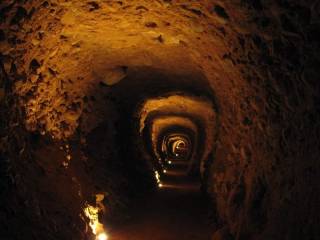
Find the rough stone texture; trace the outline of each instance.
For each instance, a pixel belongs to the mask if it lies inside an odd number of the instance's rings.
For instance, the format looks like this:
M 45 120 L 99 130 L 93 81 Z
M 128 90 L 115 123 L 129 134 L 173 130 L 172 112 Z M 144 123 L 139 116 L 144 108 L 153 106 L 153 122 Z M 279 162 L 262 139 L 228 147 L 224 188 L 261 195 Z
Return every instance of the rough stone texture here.
M 214 92 L 219 108 L 219 135 L 208 177 L 209 190 L 215 203 L 218 218 L 217 225 L 224 228 L 222 235 L 238 239 L 316 239 L 319 235 L 319 140 L 320 129 L 319 125 L 320 101 L 319 81 L 320 5 L 317 0 L 279 0 L 155 1 L 130 0 L 126 1 L 6 1 L 0 2 L 1 79 L 0 86 L 1 116 L 1 170 L 1 193 L 5 196 L 0 217 L 6 219 L 2 228 L 13 236 L 8 227 L 25 223 L 21 233 L 28 234 L 24 229 L 42 229 L 29 234 L 35 238 L 58 239 L 85 239 L 83 221 L 79 218 L 80 206 L 86 200 L 77 198 L 77 183 L 72 182 L 75 166 L 71 172 L 56 173 L 58 157 L 42 168 L 32 152 L 35 145 L 30 131 L 60 141 L 88 133 L 107 118 L 117 118 L 113 99 L 104 99 L 104 95 L 109 91 L 108 85 L 120 81 L 131 68 L 144 67 L 184 72 L 191 65 L 204 74 Z M 95 177 L 81 175 L 81 184 L 90 186 Z M 60 180 L 68 191 L 68 197 L 55 186 Z M 53 175 L 38 177 L 55 165 Z M 46 201 L 52 195 L 55 200 L 49 208 Z M 87 197 L 96 192 L 89 187 Z M 34 182 L 43 182 L 34 188 Z M 112 76 L 109 82 L 104 76 Z M 67 224 L 71 229 L 65 230 Z

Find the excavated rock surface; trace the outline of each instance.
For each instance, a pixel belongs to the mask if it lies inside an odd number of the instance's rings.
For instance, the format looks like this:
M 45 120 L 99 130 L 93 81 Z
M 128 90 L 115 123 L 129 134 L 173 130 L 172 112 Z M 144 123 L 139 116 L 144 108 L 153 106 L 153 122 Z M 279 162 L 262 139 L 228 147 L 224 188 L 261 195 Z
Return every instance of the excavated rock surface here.
M 23 1 L 5 0 L 0 3 L 1 76 L 0 82 L 1 120 L 1 185 L 2 204 L 0 219 L 7 239 L 15 239 L 11 228 L 23 222 L 24 226 L 19 233 L 45 239 L 85 239 L 85 221 L 79 218 L 81 204 L 87 199 L 77 197 L 80 184 L 89 197 L 97 191 L 90 189 L 95 178 L 85 171 L 81 164 L 71 163 L 69 171 L 58 170 L 65 155 L 51 159 L 40 153 L 38 142 L 33 138 L 45 138 L 43 145 L 52 145 L 53 141 L 67 141 L 80 135 L 97 134 L 107 146 L 103 153 L 106 160 L 115 158 L 112 125 L 118 116 L 112 97 L 106 99 L 109 89 L 123 81 L 132 68 L 144 67 L 157 69 L 165 72 L 189 71 L 191 65 L 206 76 L 219 106 L 219 134 L 208 176 L 208 190 L 212 196 L 217 213 L 217 231 L 212 239 L 316 239 L 319 235 L 319 178 L 320 94 L 319 83 L 320 3 L 315 0 L 259 0 L 145 1 L 141 0 L 113 1 L 44 0 Z M 108 132 L 107 137 L 91 131 L 110 118 L 110 124 L 101 129 Z M 50 152 L 58 152 L 55 147 L 50 146 Z M 62 183 L 65 192 L 55 185 Z M 100 159 L 97 155 L 91 154 L 93 159 Z

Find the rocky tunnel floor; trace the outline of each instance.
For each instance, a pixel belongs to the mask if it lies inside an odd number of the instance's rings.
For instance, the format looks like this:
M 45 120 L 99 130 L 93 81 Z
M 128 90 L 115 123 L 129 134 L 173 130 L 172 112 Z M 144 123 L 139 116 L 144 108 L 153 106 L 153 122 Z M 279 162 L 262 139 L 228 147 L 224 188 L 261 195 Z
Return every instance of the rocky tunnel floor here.
M 129 213 L 127 223 L 115 227 L 110 230 L 109 235 L 109 240 L 121 240 L 125 239 L 138 240 L 175 240 L 179 239 L 184 240 L 206 240 L 211 239 L 213 226 L 209 213 L 209 201 L 200 190 L 200 183 L 195 179 L 182 174 L 176 170 L 172 170 L 169 177 L 168 175 L 162 183 L 164 185 L 154 193 L 148 197 L 137 200 Z

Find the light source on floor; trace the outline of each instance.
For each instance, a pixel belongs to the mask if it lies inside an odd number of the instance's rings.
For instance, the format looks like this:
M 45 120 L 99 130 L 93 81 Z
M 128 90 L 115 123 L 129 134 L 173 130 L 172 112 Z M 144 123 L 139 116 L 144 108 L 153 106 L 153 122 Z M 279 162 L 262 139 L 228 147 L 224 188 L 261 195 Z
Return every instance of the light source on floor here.
M 107 240 L 108 238 L 108 236 L 104 233 L 100 233 L 97 237 L 96 239 L 99 240 Z
M 97 206 L 96 207 L 88 204 L 86 206 L 84 209 L 84 212 L 86 216 L 90 221 L 89 222 L 89 226 L 91 227 L 92 233 L 96 236 L 95 240 L 107 240 L 108 238 L 108 236 L 105 231 L 104 228 L 103 223 L 102 225 L 99 221 L 99 212 L 104 209 L 103 208 L 101 201 L 102 202 L 104 198 L 104 195 L 102 194 L 97 194 L 96 197 L 96 202 Z
M 162 186 L 160 178 L 160 175 L 158 171 L 154 171 L 156 180 L 159 188 L 163 187 Z

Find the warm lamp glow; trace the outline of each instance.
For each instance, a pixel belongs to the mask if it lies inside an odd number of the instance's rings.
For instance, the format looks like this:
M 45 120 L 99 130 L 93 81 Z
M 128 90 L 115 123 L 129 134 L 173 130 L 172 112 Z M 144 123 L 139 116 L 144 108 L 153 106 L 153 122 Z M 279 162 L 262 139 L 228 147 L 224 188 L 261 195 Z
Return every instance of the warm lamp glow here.
M 160 175 L 157 170 L 156 172 L 155 170 L 155 177 L 157 181 L 157 183 L 160 183 L 161 179 L 160 181 Z
M 86 205 L 88 206 L 84 209 L 85 214 L 90 220 L 89 224 L 92 230 L 93 234 L 95 234 L 95 235 L 99 232 L 103 232 L 103 225 L 99 222 L 98 215 L 99 209 L 100 208 L 96 207 L 90 205 Z
M 153 172 L 155 173 L 155 177 L 157 181 L 158 187 L 160 188 L 164 185 L 161 184 L 160 175 L 158 172 L 158 171 Z
M 88 217 L 90 221 L 89 224 L 92 230 L 92 233 L 97 236 L 96 237 L 95 240 L 106 240 L 109 238 L 108 237 L 104 230 L 104 226 L 99 222 L 99 212 L 101 209 L 101 205 L 99 208 L 99 205 L 104 198 L 104 195 L 102 194 L 97 194 L 96 197 L 97 207 L 87 204 L 85 208 L 84 209 L 85 216 Z
M 100 233 L 97 237 L 96 239 L 99 240 L 107 240 L 108 238 L 108 236 L 104 233 Z

